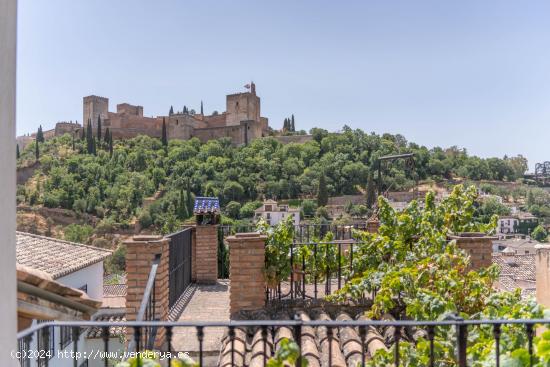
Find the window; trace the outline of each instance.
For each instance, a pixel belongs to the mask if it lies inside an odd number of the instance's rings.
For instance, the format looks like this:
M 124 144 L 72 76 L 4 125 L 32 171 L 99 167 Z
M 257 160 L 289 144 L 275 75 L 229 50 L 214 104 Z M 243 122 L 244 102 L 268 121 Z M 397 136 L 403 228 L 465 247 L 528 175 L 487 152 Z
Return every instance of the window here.
M 60 328 L 60 349 L 63 349 L 72 342 L 72 328 L 67 326 L 63 326 L 61 327 Z

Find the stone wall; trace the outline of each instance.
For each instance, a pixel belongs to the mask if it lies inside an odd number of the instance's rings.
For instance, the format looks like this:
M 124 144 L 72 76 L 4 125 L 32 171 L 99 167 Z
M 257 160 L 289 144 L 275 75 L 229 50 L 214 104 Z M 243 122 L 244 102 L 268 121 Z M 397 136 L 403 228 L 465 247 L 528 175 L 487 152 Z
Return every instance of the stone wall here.
M 313 140 L 313 136 L 311 135 L 291 135 L 287 136 L 275 136 L 271 137 L 283 144 L 295 143 L 302 144 Z

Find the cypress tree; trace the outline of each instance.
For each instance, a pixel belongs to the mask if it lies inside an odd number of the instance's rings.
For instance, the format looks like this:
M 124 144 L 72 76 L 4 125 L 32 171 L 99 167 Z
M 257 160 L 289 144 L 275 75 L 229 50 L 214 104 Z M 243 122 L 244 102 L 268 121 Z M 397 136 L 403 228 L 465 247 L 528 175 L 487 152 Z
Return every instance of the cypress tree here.
M 373 174 L 372 171 L 369 171 L 367 186 L 367 192 L 366 203 L 368 208 L 371 209 L 375 203 L 376 199 L 376 191 Z
M 180 189 L 180 195 L 177 212 L 179 219 L 185 219 L 189 216 L 188 214 L 186 200 L 183 189 Z
M 109 149 L 110 157 L 114 156 L 113 155 L 113 144 L 112 133 L 110 133 L 109 136 Z
M 318 206 L 326 206 L 328 203 L 328 197 L 329 199 L 326 183 L 325 173 L 323 171 L 319 179 L 318 194 L 317 200 L 318 202 Z
M 204 115 L 203 105 L 203 101 L 201 99 L 201 102 L 200 109 L 201 107 L 200 111 L 201 115 Z
M 187 190 L 186 194 L 187 204 L 187 211 L 190 217 L 193 213 L 194 209 L 194 203 L 193 196 L 191 192 L 190 183 L 188 179 L 187 184 Z
M 101 119 L 99 115 L 98 114 L 97 129 L 97 136 L 98 142 L 101 142 L 102 132 Z
M 83 123 L 82 128 L 80 131 L 80 139 L 83 141 L 85 139 L 86 135 L 85 127 Z
M 19 159 L 20 157 L 20 151 L 19 144 L 17 144 L 16 147 L 16 158 Z
M 72 150 L 75 151 L 75 135 L 73 132 L 72 137 Z
M 35 139 L 35 158 L 38 163 L 40 155 L 39 148 L 39 143 L 38 139 Z
M 92 151 L 93 155 L 97 155 L 96 142 L 96 141 L 92 136 Z
M 162 133 L 162 143 L 165 148 L 167 147 L 168 143 L 167 133 L 166 128 L 165 118 L 163 116 Z
M 173 106 L 171 106 L 169 112 L 169 116 L 173 115 L 174 113 Z
M 108 146 L 110 138 L 110 131 L 108 127 L 107 127 L 105 131 L 104 141 L 107 146 Z
M 93 154 L 94 148 L 93 150 L 94 140 L 93 136 L 91 120 L 89 118 L 86 131 L 87 149 L 88 154 Z
M 293 113 L 291 116 L 290 129 L 290 131 L 295 132 L 295 121 Z
M 287 117 L 286 119 L 285 117 L 283 124 L 283 131 L 287 131 L 288 129 Z
M 37 132 L 36 139 L 39 142 L 44 142 L 44 137 L 43 133 L 42 126 L 40 125 Z

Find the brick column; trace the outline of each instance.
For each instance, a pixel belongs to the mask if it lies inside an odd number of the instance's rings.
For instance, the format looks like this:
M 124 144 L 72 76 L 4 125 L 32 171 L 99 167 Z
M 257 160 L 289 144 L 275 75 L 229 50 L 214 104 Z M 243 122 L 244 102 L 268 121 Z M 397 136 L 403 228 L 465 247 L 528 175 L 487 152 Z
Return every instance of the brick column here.
M 478 270 L 481 268 L 486 268 L 492 264 L 492 252 L 493 241 L 497 237 L 488 236 L 483 233 L 468 232 L 448 237 L 452 240 L 456 240 L 458 247 L 466 251 L 470 257 L 470 269 L 474 270 Z
M 195 265 L 196 283 L 211 284 L 217 282 L 218 268 L 218 261 L 217 257 L 218 253 L 218 225 L 196 225 L 195 260 Z
M 377 233 L 380 226 L 380 224 L 379 220 L 375 217 L 372 217 L 368 219 L 366 223 L 366 228 L 368 232 L 373 233 Z
M 265 244 L 266 236 L 258 233 L 239 233 L 234 236 L 227 237 L 226 240 L 229 244 L 230 273 L 229 277 L 230 281 L 229 293 L 230 299 L 230 313 L 232 319 L 241 311 L 246 310 L 255 310 L 262 309 L 265 305 L 265 282 L 264 278 L 265 256 Z
M 160 261 L 155 280 L 155 316 L 160 320 L 167 320 L 169 311 L 169 239 L 161 236 L 150 236 L 138 235 L 129 240 L 124 242 L 127 250 L 126 259 L 127 286 L 126 305 L 126 319 L 129 321 L 135 321 L 142 301 L 151 267 L 156 257 L 160 254 Z M 157 334 L 156 345 L 161 346 L 164 342 L 164 328 L 159 328 Z M 128 340 L 133 340 L 133 328 L 127 328 L 127 336 Z

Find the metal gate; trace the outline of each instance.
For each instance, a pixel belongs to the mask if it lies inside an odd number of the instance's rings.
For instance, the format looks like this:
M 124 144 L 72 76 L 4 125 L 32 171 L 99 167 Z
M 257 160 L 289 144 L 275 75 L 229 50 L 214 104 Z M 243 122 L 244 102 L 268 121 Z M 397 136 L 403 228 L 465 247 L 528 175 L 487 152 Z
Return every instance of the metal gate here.
M 169 253 L 169 307 L 173 306 L 191 282 L 192 268 L 192 228 L 188 228 L 181 231 L 166 236 L 171 239 Z

